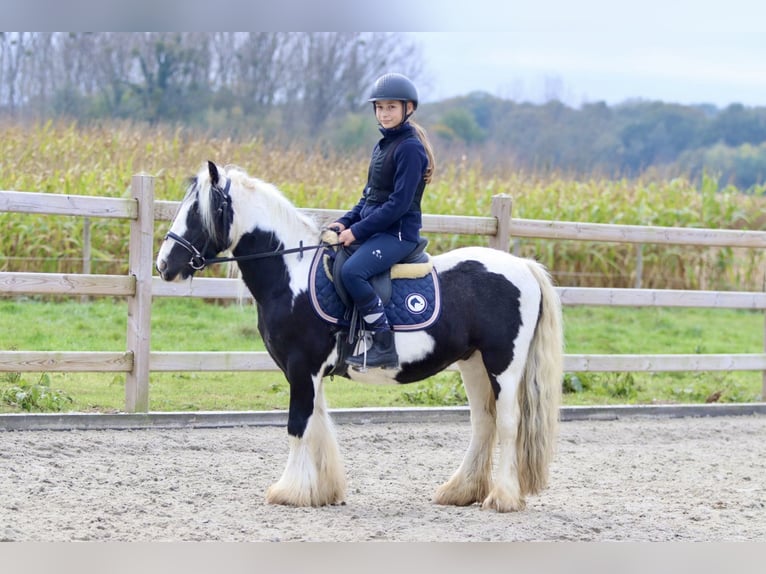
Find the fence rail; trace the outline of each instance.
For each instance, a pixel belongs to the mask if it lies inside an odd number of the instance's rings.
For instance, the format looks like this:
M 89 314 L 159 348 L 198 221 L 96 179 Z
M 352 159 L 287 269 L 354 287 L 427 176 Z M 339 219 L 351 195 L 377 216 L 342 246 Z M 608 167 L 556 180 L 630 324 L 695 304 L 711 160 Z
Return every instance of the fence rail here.
M 126 372 L 125 411 L 149 411 L 148 379 L 151 371 L 276 371 L 278 367 L 265 352 L 152 352 L 150 345 L 151 302 L 153 297 L 190 297 L 236 299 L 246 295 L 238 279 L 200 278 L 184 283 L 166 283 L 153 275 L 154 222 L 172 220 L 179 202 L 154 201 L 154 180 L 151 176 L 137 175 L 132 178 L 132 200 L 0 190 L 0 211 L 12 212 L 130 219 L 131 223 L 129 272 L 127 276 L 110 275 L 0 272 L 0 295 L 19 294 L 52 294 L 126 297 L 128 301 L 126 352 L 0 351 L 0 372 Z M 512 237 L 573 240 L 760 248 L 766 246 L 766 232 L 641 226 L 512 219 L 512 199 L 506 195 L 493 196 L 490 217 L 423 215 L 424 232 L 487 236 L 492 247 L 508 251 Z M 697 307 L 766 310 L 766 292 L 739 292 L 558 287 L 562 305 L 587 305 Z M 751 370 L 764 372 L 763 393 L 766 397 L 766 352 L 759 354 L 626 355 L 565 355 L 565 370 L 569 372 L 596 371 L 700 371 Z M 303 209 L 320 220 L 333 220 L 343 212 L 339 210 Z
M 521 237 L 643 244 L 648 243 L 705 246 L 762 248 L 766 246 L 766 232 L 757 231 L 696 228 L 675 228 L 671 227 L 607 224 L 513 219 L 509 229 L 512 236 Z

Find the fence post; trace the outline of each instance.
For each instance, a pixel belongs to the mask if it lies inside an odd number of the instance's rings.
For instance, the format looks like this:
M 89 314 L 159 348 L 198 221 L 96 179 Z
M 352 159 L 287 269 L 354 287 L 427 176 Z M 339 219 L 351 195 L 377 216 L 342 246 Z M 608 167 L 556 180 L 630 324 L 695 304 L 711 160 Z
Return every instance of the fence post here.
M 491 208 L 491 215 L 497 219 L 497 231 L 495 235 L 489 239 L 489 246 L 493 248 L 508 252 L 509 250 L 511 237 L 510 232 L 510 228 L 512 208 L 512 196 L 505 194 L 499 194 L 492 197 Z
M 149 376 L 152 288 L 154 217 L 154 178 L 147 175 L 134 175 L 131 182 L 132 197 L 138 202 L 138 218 L 131 221 L 129 245 L 129 274 L 135 278 L 135 293 L 128 298 L 127 349 L 133 355 L 132 370 L 127 373 L 125 394 L 126 400 L 125 409 L 129 412 L 147 412 L 149 405 L 148 395 L 149 387 Z
M 82 265 L 82 273 L 86 275 L 91 274 L 91 259 L 92 255 L 91 232 L 91 221 L 90 217 L 85 217 L 83 220 L 83 242 Z M 89 302 L 90 298 L 88 295 L 82 295 L 79 300 L 83 303 Z
M 635 289 L 642 289 L 643 262 L 643 244 L 636 244 L 636 276 L 634 286 Z

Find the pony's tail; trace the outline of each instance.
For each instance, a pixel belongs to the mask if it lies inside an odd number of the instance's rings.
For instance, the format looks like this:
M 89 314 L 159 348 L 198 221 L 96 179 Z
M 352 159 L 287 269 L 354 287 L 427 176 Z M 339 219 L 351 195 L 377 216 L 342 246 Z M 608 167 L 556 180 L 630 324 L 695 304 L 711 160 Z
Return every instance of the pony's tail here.
M 563 372 L 563 325 L 560 301 L 546 269 L 535 261 L 529 260 L 529 267 L 540 286 L 542 297 L 539 316 L 518 394 L 520 419 L 516 443 L 518 477 L 522 495 L 538 493 L 547 486 L 549 466 L 554 454 L 558 425 Z

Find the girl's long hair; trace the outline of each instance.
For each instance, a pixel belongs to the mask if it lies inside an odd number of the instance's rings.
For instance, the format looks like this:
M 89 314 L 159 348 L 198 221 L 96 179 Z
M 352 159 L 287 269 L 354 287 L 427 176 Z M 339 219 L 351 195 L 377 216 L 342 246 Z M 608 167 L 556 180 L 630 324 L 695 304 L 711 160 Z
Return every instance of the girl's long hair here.
M 411 120 L 409 122 L 414 129 L 418 138 L 424 146 L 428 160 L 428 165 L 424 175 L 424 179 L 427 184 L 431 182 L 432 177 L 435 170 L 435 157 L 434 152 L 426 131 L 422 126 Z

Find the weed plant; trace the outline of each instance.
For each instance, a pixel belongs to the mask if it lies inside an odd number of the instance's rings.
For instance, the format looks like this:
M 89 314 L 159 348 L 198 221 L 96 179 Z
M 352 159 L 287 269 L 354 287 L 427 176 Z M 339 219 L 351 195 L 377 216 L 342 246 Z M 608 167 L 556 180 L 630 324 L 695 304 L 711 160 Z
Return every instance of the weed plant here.
M 41 374 L 38 381 L 34 383 L 23 380 L 20 372 L 9 372 L 0 377 L 0 404 L 13 410 L 32 412 L 59 412 L 72 405 L 73 398 L 60 389 L 51 389 L 50 376 L 46 373 Z

